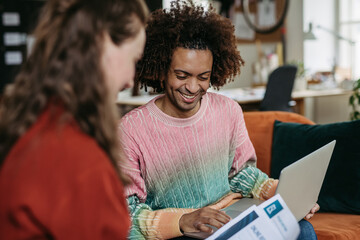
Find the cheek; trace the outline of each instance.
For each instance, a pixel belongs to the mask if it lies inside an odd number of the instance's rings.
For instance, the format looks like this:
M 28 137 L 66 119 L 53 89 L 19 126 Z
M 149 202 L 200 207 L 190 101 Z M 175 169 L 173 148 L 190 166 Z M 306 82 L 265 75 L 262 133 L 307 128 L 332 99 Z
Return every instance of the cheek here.
M 204 81 L 206 82 L 201 82 L 200 85 L 203 90 L 207 91 L 210 86 L 210 81 Z
M 169 75 L 167 79 L 164 83 L 166 88 L 169 89 L 177 89 L 183 86 L 184 85 L 183 82 L 182 82 L 175 77 L 176 76 Z
M 108 54 L 108 55 L 105 56 L 103 62 L 103 66 L 105 73 L 105 74 L 109 80 L 113 79 L 115 74 L 116 74 L 117 69 L 117 65 L 118 65 L 116 57 L 113 55 Z
M 133 70 L 133 66 L 130 64 L 128 59 L 123 59 L 123 57 L 121 56 L 114 56 L 110 59 L 109 60 L 109 64 L 108 68 L 109 70 L 109 74 L 111 74 L 111 78 L 114 79 L 128 79 L 129 77 L 129 75 L 131 75 Z
M 121 80 L 123 75 L 122 72 L 124 71 L 123 67 L 121 63 L 117 57 L 113 55 L 108 55 L 104 60 L 104 68 L 103 66 L 104 72 L 105 80 L 108 85 L 110 89 L 118 89 L 120 84 L 122 84 L 118 81 Z
M 122 61 L 124 62 L 120 65 L 122 66 L 118 66 L 118 79 L 120 79 L 122 85 L 123 84 L 127 84 L 133 81 L 135 73 L 135 65 L 133 62 L 126 60 L 127 61 Z

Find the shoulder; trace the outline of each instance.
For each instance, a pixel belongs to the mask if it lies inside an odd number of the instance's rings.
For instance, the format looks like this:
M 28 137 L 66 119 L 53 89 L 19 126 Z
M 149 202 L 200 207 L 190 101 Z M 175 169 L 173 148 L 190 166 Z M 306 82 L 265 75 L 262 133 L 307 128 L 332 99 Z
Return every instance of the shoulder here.
M 141 132 L 145 129 L 149 128 L 149 125 L 154 125 L 154 123 L 158 117 L 158 112 L 161 110 L 157 109 L 157 108 L 155 104 L 155 100 L 161 96 L 158 96 L 149 101 L 148 103 L 132 110 L 123 116 L 119 122 L 118 127 L 118 131 L 123 132 L 139 132 L 139 134 L 143 134 Z
M 134 122 L 137 123 L 141 122 L 148 117 L 149 117 L 150 113 L 148 109 L 148 105 L 151 103 L 146 103 L 148 104 L 143 105 L 132 110 L 124 115 L 121 119 L 120 124 L 123 125 L 132 125 Z
M 212 92 L 207 92 L 208 98 L 211 102 L 216 103 L 224 104 L 225 103 L 231 105 L 237 104 L 237 102 L 230 98 L 224 95 L 218 93 Z
M 20 139 L 20 145 L 15 145 L 6 160 L 7 174 L 9 176 L 15 171 L 18 176 L 22 176 L 17 181 L 17 185 L 24 185 L 36 186 L 36 189 L 40 189 L 52 192 L 51 188 L 56 185 L 71 189 L 79 189 L 88 184 L 93 185 L 100 179 L 108 178 L 113 180 L 117 179 L 117 175 L 116 170 L 105 151 L 99 146 L 95 139 L 81 131 L 74 123 L 69 123 L 54 129 L 42 129 L 34 134 L 31 141 L 26 141 L 26 139 Z M 48 179 L 44 183 L 43 179 Z
M 94 159 L 98 159 L 107 158 L 106 154 L 96 141 L 95 138 L 83 132 L 75 121 L 70 121 L 56 127 L 56 129 L 50 130 L 42 136 L 42 145 L 51 150 L 57 153 L 61 152 L 61 155 L 71 158 L 78 159 L 77 161 L 82 161 L 84 158 L 88 161 Z
M 95 139 L 82 131 L 75 120 L 71 117 L 62 115 L 51 117 L 46 111 L 39 119 L 19 140 L 13 147 L 13 148 L 7 157 L 17 159 L 15 162 L 21 158 L 26 164 L 39 164 L 40 168 L 53 168 L 59 167 L 64 169 L 70 169 L 75 171 L 76 168 L 80 169 L 85 166 L 87 167 L 99 162 L 110 162 L 106 154 L 98 144 Z
M 207 94 L 209 106 L 213 109 L 215 108 L 221 110 L 226 111 L 230 113 L 236 112 L 238 113 L 242 112 L 240 105 L 237 102 L 230 98 L 226 96 L 216 93 L 212 92 L 208 92 Z
M 11 183 L 12 196 L 22 198 L 29 200 L 29 196 L 26 197 L 27 191 L 23 190 L 27 188 L 34 190 L 34 195 L 37 191 L 56 196 L 63 191 L 81 189 L 91 181 L 97 182 L 99 179 L 106 178 L 117 179 L 116 171 L 106 153 L 97 143 L 95 139 L 81 131 L 75 121 L 66 121 L 59 124 L 58 120 L 52 121 L 44 121 L 40 120 L 13 146 L 4 163 L 1 174 L 0 184 L 7 184 Z
M 113 172 L 115 173 L 114 168 L 106 152 L 105 151 L 92 136 L 90 136 L 82 131 L 75 122 L 64 127 L 61 134 L 58 134 L 57 135 L 52 143 L 50 139 L 46 141 L 50 143 L 43 143 L 49 150 L 52 149 L 50 154 L 56 159 L 60 160 L 59 155 L 62 160 L 64 166 L 72 169 L 71 171 L 84 173 L 87 171 L 92 172 L 92 174 L 99 173 L 97 174 Z

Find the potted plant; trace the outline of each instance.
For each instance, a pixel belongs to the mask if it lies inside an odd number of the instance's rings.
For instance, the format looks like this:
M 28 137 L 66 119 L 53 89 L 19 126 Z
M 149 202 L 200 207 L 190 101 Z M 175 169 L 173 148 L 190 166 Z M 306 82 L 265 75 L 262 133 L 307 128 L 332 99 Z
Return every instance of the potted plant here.
M 304 69 L 304 64 L 302 61 L 296 60 L 292 60 L 294 61 L 290 61 L 286 64 L 289 64 L 297 66 L 297 70 L 296 77 L 294 85 L 294 90 L 300 90 L 298 91 L 305 90 L 307 87 L 307 81 L 305 77 L 306 71 L 305 67 Z
M 350 116 L 351 120 L 356 120 L 360 119 L 360 114 L 359 110 L 360 102 L 360 79 L 356 80 L 358 81 L 355 81 L 353 89 L 353 92 L 349 99 L 349 104 L 350 104 L 352 108 L 352 113 L 351 111 Z

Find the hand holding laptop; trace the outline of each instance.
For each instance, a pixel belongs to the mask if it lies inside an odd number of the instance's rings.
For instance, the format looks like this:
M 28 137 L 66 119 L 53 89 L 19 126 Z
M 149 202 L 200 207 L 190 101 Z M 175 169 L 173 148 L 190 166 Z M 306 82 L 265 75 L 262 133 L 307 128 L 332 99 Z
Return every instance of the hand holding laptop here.
M 316 212 L 319 211 L 320 207 L 317 203 L 315 205 L 305 217 L 307 220 L 308 220 L 313 217 Z

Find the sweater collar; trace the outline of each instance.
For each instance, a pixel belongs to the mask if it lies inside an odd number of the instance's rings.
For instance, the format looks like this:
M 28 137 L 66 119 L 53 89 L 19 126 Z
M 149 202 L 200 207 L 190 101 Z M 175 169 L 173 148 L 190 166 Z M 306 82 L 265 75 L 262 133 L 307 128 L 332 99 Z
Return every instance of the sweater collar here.
M 204 113 L 207 108 L 208 102 L 208 93 L 204 95 L 203 95 L 201 100 L 201 104 L 199 110 L 192 116 L 188 118 L 178 118 L 170 116 L 165 113 L 156 106 L 155 101 L 160 98 L 164 96 L 164 94 L 158 96 L 151 100 L 146 106 L 150 113 L 160 120 L 161 121 L 169 125 L 178 126 L 184 126 L 191 125 L 197 122 L 202 117 Z

